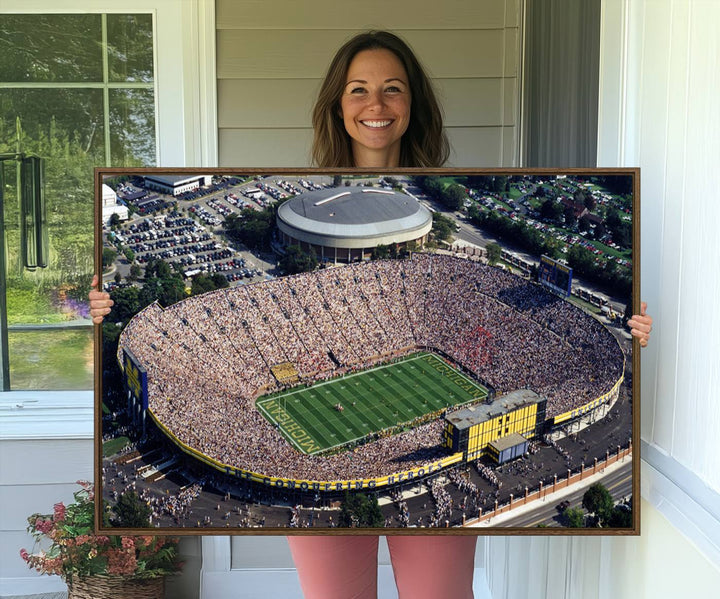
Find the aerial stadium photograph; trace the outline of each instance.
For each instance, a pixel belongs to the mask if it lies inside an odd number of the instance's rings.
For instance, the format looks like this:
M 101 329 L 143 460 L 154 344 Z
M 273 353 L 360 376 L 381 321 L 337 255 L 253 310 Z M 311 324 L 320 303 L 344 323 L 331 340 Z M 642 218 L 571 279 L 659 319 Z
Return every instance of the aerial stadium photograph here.
M 136 530 L 139 521 L 174 534 L 291 534 L 295 533 L 436 534 L 638 534 L 638 453 L 632 450 L 638 424 L 638 356 L 626 323 L 639 297 L 638 169 L 532 170 L 416 170 L 350 173 L 315 169 L 198 169 L 96 169 L 96 253 L 102 289 L 110 293 L 115 306 L 96 331 L 96 476 L 99 531 Z

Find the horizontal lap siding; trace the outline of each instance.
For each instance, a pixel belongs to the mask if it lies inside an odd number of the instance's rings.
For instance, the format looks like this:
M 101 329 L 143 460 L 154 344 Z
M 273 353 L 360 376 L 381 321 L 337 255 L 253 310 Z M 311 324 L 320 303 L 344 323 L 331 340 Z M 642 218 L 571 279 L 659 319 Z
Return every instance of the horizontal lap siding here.
M 475 28 L 501 28 L 507 23 L 511 26 L 519 26 L 519 2 L 510 0 L 446 0 L 442 2 L 428 2 L 424 0 L 396 0 L 392 3 L 385 0 L 366 0 L 362 2 L 338 2 L 334 0 L 311 0 L 304 2 L 289 0 L 285 2 L 268 2 L 264 0 L 217 0 L 217 15 L 218 29 L 297 29 L 305 27 L 317 29 L 349 29 L 349 24 L 356 24 L 358 28 L 381 28 L 393 30 L 408 29 L 427 29 L 430 25 L 439 29 L 450 29 L 467 28 L 469 23 Z
M 311 137 L 310 113 L 324 73 L 335 50 L 358 31 L 380 27 L 395 30 L 410 43 L 434 79 L 444 109 L 446 126 L 453 149 L 449 163 L 455 166 L 513 166 L 516 162 L 520 51 L 519 0 L 489 0 L 470 2 L 458 0 L 442 3 L 401 1 L 396 3 L 372 2 L 343 4 L 340 11 L 336 3 L 323 0 L 301 3 L 235 2 L 220 0 L 217 5 L 217 48 L 219 164 L 223 166 L 308 166 Z M 382 15 L 380 25 L 369 15 Z
M 0 440 L 0 470 L 2 477 L 0 490 L 0 580 L 34 576 L 19 556 L 20 548 L 32 549 L 33 539 L 26 531 L 27 517 L 34 513 L 52 513 L 54 504 L 61 501 L 67 503 L 73 501 L 73 493 L 80 488 L 76 483 L 77 479 L 93 480 L 93 441 L 89 439 L 32 440 Z

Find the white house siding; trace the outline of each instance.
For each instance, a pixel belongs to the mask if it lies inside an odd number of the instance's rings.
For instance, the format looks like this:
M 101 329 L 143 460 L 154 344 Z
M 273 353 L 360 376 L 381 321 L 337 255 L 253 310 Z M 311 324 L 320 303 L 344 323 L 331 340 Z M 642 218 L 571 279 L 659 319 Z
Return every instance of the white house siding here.
M 436 83 L 445 113 L 445 122 L 452 149 L 450 165 L 476 167 L 517 166 L 521 24 L 521 0 L 452 0 L 440 3 L 427 0 L 347 2 L 339 4 L 330 0 L 313 0 L 301 3 L 290 0 L 275 2 L 218 0 L 216 7 L 217 45 L 218 149 L 220 166 L 307 166 L 310 162 L 311 127 L 310 114 L 321 80 L 336 49 L 356 33 L 370 29 L 389 29 L 398 33 L 410 43 Z

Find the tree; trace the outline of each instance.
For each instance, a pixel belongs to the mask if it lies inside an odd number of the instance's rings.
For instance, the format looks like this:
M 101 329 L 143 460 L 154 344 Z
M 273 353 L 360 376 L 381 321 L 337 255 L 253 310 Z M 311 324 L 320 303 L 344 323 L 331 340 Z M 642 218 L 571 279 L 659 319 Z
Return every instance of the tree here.
M 341 185 L 342 181 L 342 176 L 338 174 L 337 174 L 333 176 L 333 185 L 334 187 L 338 187 Z
M 104 270 L 108 269 L 113 263 L 117 257 L 117 253 L 114 249 L 104 247 L 102 254 L 102 264 Z
M 495 265 L 501 260 L 502 250 L 501 246 L 495 242 L 491 242 L 486 245 L 486 249 L 488 261 L 489 265 Z
M 578 224 L 578 228 L 580 232 L 586 233 L 590 231 L 591 229 L 591 224 L 590 219 L 586 216 L 584 216 L 579 219 Z
M 594 255 L 590 251 L 578 244 L 576 244 L 571 246 L 567 253 L 567 259 L 570 266 L 580 275 L 590 275 L 594 269 Z
M 286 253 L 282 256 L 278 262 L 278 266 L 288 274 L 295 274 L 303 272 L 309 272 L 315 269 L 318 265 L 318 261 L 314 251 L 306 252 L 298 245 L 291 245 L 286 248 Z
M 508 190 L 509 184 L 509 178 L 506 176 L 493 176 L 492 189 L 497 193 L 501 193 Z
M 139 302 L 142 307 L 146 306 L 157 300 L 162 306 L 167 307 L 186 297 L 185 290 L 185 285 L 181 275 L 173 272 L 167 264 L 161 261 L 155 261 L 157 272 L 160 276 L 149 276 L 146 267 L 145 281 L 139 295 Z
M 596 240 L 600 240 L 606 234 L 606 230 L 605 226 L 602 222 L 598 222 L 594 230 L 594 237 Z
M 592 194 L 588 193 L 585 195 L 584 204 L 586 208 L 587 208 L 589 212 L 593 212 L 595 210 L 596 206 L 596 201 Z
M 452 210 L 457 210 L 461 208 L 465 199 L 468 197 L 463 187 L 457 184 L 452 184 L 444 190 L 441 196 L 441 200 L 446 207 Z
M 633 523 L 632 520 L 632 510 L 630 507 L 623 505 L 618 505 L 613 508 L 607 520 L 607 526 L 614 528 L 631 528 Z
M 215 285 L 215 289 L 220 289 L 229 287 L 229 283 L 225 276 L 220 273 L 214 273 L 210 276 Z
M 135 258 L 135 253 L 131 248 L 127 247 L 128 248 L 124 248 L 123 253 L 129 263 L 130 263 L 134 262 Z
M 114 213 L 110 216 L 109 220 L 109 224 L 111 229 L 116 229 L 120 224 L 120 218 L 118 213 Z
M 115 517 L 112 522 L 113 526 L 125 528 L 145 528 L 150 527 L 150 516 L 152 512 L 150 506 L 142 500 L 134 490 L 124 492 L 119 498 L 114 508 Z
M 565 224 L 564 222 L 566 228 L 572 228 L 576 224 L 577 220 L 575 214 L 575 210 L 573 206 L 566 206 L 563 211 L 563 213 Z
M 433 222 L 432 229 L 433 236 L 438 240 L 445 241 L 449 240 L 452 236 L 454 228 L 454 221 L 449 217 L 435 211 L 432 215 Z
M 386 184 L 394 188 L 399 188 L 400 186 L 399 182 L 394 177 L 388 176 L 383 176 L 384 180 Z
M 128 320 L 133 316 L 141 309 L 140 298 L 140 288 L 133 286 L 116 289 L 111 293 L 111 298 L 115 303 L 110 313 L 105 318 L 106 321 L 113 322 L 123 322 Z
M 339 520 L 339 526 L 348 528 L 353 527 L 378 528 L 384 526 L 384 519 L 376 497 L 360 493 L 351 494 L 346 492 L 344 500 L 342 504 Z
M 417 251 L 418 247 L 418 243 L 414 240 L 410 240 L 405 243 L 405 249 L 406 253 L 409 253 Z
M 201 273 L 196 275 L 192 278 L 191 289 L 191 295 L 193 296 L 218 289 L 229 287 L 229 284 L 225 276 L 220 273 L 214 273 L 211 275 Z
M 119 271 L 116 271 L 114 278 L 115 282 L 119 284 L 122 280 L 122 276 Z
M 568 528 L 583 528 L 585 524 L 585 514 L 583 510 L 579 507 L 575 508 L 569 507 L 564 510 L 562 516 Z
M 541 218 L 553 222 L 557 222 L 561 219 L 563 212 L 562 204 L 551 199 L 546 199 L 541 206 L 540 212 Z
M 390 246 L 385 244 L 381 244 L 372 249 L 371 260 L 382 259 L 386 259 L 390 257 Z
M 193 276 L 191 284 L 191 296 L 199 295 L 206 292 L 212 291 L 216 289 L 215 282 L 207 275 L 201 273 Z
M 595 483 L 588 488 L 583 497 L 582 504 L 587 511 L 596 515 L 601 523 L 607 522 L 614 506 L 614 501 L 609 491 L 601 483 Z
M 132 282 L 137 281 L 141 277 L 142 271 L 141 267 L 137 264 L 132 264 L 130 267 L 128 277 L 127 275 L 126 279 Z

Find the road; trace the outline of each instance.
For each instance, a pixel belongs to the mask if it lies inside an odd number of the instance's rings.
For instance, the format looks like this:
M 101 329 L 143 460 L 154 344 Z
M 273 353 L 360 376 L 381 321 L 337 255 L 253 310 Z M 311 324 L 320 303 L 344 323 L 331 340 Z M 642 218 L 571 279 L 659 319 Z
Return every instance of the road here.
M 538 507 L 514 516 L 503 519 L 501 524 L 496 520 L 491 524 L 506 527 L 525 527 L 534 528 L 541 524 L 554 527 L 562 527 L 563 525 L 560 519 L 560 512 L 557 507 L 560 502 L 566 500 L 570 501 L 569 507 L 581 507 L 583 496 L 589 485 L 578 485 L 572 487 L 570 493 L 560 496 L 556 493 L 534 503 Z M 632 460 L 628 458 L 621 466 L 609 472 L 599 480 L 595 479 L 591 482 L 599 482 L 605 486 L 617 502 L 632 496 Z

